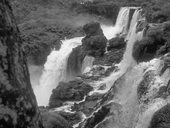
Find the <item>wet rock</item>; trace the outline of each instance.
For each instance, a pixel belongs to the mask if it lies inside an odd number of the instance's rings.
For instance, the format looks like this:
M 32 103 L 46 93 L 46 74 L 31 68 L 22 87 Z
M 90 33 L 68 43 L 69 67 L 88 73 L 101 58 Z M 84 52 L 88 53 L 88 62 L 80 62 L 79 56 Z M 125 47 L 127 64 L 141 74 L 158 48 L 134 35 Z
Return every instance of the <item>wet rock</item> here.
M 55 88 L 52 92 L 52 95 L 51 95 L 49 104 L 50 108 L 58 107 L 62 105 L 64 102 L 69 101 L 79 101 L 83 100 L 84 96 L 88 94 L 93 88 L 89 85 L 85 83 L 81 80 L 74 80 L 67 83 L 65 82 L 60 82 L 56 89 Z
M 116 103 L 113 102 L 113 103 L 107 105 L 111 106 L 111 111 L 110 109 L 111 113 L 108 114 L 103 121 L 99 123 L 96 127 L 97 128 L 110 128 L 110 126 L 119 127 L 118 125 L 120 125 L 116 122 L 119 122 L 117 120 L 121 114 L 121 112 L 122 106 L 120 104 Z
M 44 126 L 44 128 L 71 128 L 71 126 L 70 126 L 68 121 L 63 117 L 59 114 L 55 112 L 51 112 L 45 111 L 47 112 L 43 112 L 41 113 Z
M 92 113 L 93 112 L 96 110 L 96 106 L 97 104 L 101 99 L 103 95 L 104 94 L 94 94 L 90 96 L 87 96 L 84 102 L 78 104 L 74 104 L 73 108 L 72 106 L 73 111 L 80 111 L 84 113 L 85 114 L 87 115 L 85 116 L 90 116 Z
M 120 49 L 125 47 L 126 45 L 126 41 L 125 43 L 124 38 L 120 37 L 114 37 L 116 38 L 111 38 L 113 39 L 109 40 L 109 44 L 108 49 L 109 50 L 116 48 L 114 49 Z
M 154 77 L 155 75 L 153 71 L 149 71 L 144 75 L 143 79 L 138 86 L 137 91 L 138 100 L 141 102 L 147 102 L 148 99 L 146 98 L 147 99 L 143 99 L 144 96 L 145 98 L 145 96 L 148 92 L 149 86 L 150 88 L 150 84 L 154 79 Z
M 120 62 L 122 60 L 125 49 L 125 46 L 124 48 L 118 49 L 112 49 L 106 53 L 105 52 L 104 56 L 100 57 L 96 57 L 94 63 L 94 65 L 103 65 L 112 66 L 114 62 L 115 65 L 116 64 Z
M 65 121 L 66 119 L 69 124 L 69 126 L 73 126 L 75 124 L 79 123 L 81 120 L 81 113 L 79 112 L 71 113 L 65 112 L 59 111 L 61 112 L 56 112 L 63 117 L 64 117 Z
M 106 88 L 106 84 L 101 84 L 98 90 L 105 90 Z
M 168 104 L 156 112 L 154 114 L 150 123 L 150 126 L 147 128 L 169 128 L 170 126 L 170 104 Z
M 137 41 L 134 46 L 133 51 L 133 56 L 135 59 L 135 60 L 139 62 L 144 61 L 148 61 L 154 58 L 154 57 L 158 57 L 163 55 L 169 52 L 170 52 L 170 39 L 168 35 L 170 30 L 169 28 L 170 24 L 169 22 L 164 22 L 166 23 L 158 24 L 150 24 L 147 29 L 145 33 L 146 33 L 144 38 L 140 41 Z
M 87 36 L 83 38 L 82 41 L 82 45 L 83 49 L 87 54 L 88 55 L 95 57 L 96 56 L 102 56 L 104 54 L 106 46 L 107 40 L 105 36 L 104 37 L 103 32 L 101 28 L 99 23 L 95 22 L 91 22 L 93 23 L 86 24 L 83 28 L 84 32 L 85 30 L 86 35 Z
M 162 58 L 161 56 L 161 58 L 164 64 L 160 72 L 160 76 L 161 75 L 169 68 L 170 68 L 170 53 L 165 54 Z
M 101 109 L 100 109 L 96 112 L 94 113 L 92 117 L 88 118 L 84 126 L 82 127 L 85 128 L 93 128 L 98 124 L 104 120 L 102 119 L 106 119 L 105 118 L 110 111 L 110 107 L 106 105 L 107 106 L 102 106 Z

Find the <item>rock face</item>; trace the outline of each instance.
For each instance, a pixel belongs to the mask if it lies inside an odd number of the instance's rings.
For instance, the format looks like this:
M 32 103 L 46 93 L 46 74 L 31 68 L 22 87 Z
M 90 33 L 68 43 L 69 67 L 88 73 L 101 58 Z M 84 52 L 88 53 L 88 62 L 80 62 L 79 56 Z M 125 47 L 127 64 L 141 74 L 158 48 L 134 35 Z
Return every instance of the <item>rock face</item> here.
M 107 40 L 105 36 L 104 35 L 99 23 L 95 22 L 91 22 L 91 23 L 84 25 L 83 29 L 86 35 L 86 37 L 82 39 L 82 46 L 84 50 L 87 54 L 88 55 L 90 55 L 94 57 L 98 56 L 102 56 L 104 54 L 106 46 Z
M 126 43 L 124 40 L 124 38 L 120 37 L 114 37 L 116 38 L 111 38 L 113 39 L 109 40 L 109 43 L 108 50 L 115 48 L 116 49 L 120 49 L 124 47 L 125 47 Z
M 170 122 L 169 124 L 170 120 L 170 104 L 168 104 L 156 112 L 155 113 L 153 116 L 153 117 L 150 124 L 149 128 L 169 128 L 170 126 Z
M 68 121 L 63 117 L 59 114 L 58 113 L 45 111 L 46 112 L 42 112 L 42 118 L 44 125 L 45 128 L 71 128 L 69 125 Z
M 64 102 L 69 101 L 79 101 L 83 100 L 84 96 L 88 94 L 88 92 L 90 92 L 93 88 L 89 85 L 85 83 L 80 79 L 76 79 L 67 83 L 63 82 L 60 82 L 56 89 L 54 89 L 50 98 L 49 106 L 52 108 L 62 106 Z
M 0 104 L 1 102 L 0 109 L 0 127 L 3 128 L 41 128 L 43 127 L 39 116 L 39 112 L 37 106 L 36 100 L 30 83 L 28 70 L 27 67 L 24 54 L 23 53 L 22 44 L 21 40 L 19 36 L 19 32 L 15 22 L 11 7 L 8 0 L 7 0 L 0 1 L 0 56 Z
M 170 39 L 168 35 L 169 35 L 170 29 L 170 24 L 169 22 L 165 22 L 165 23 L 153 25 L 148 25 L 148 28 L 144 28 L 148 30 L 146 30 L 144 38 L 140 41 L 137 41 L 134 46 L 133 53 L 133 57 L 139 62 L 143 61 L 147 61 L 159 56 L 168 53 L 166 52 L 170 52 Z

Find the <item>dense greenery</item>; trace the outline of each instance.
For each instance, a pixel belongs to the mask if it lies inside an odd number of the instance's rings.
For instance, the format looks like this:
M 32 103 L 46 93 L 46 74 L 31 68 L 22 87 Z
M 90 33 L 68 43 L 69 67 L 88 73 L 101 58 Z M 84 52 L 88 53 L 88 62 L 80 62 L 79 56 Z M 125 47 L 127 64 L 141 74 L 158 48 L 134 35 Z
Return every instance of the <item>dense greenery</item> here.
M 79 5 L 78 8 L 79 11 L 83 11 L 82 10 L 90 13 L 99 15 L 104 16 L 111 19 L 115 20 L 118 11 L 120 7 L 125 6 L 138 6 L 143 7 L 146 15 L 147 20 L 150 22 L 163 22 L 169 20 L 170 20 L 170 0 L 93 0 L 93 2 L 89 1 L 84 4 L 78 4 L 77 2 L 77 5 Z M 74 8 L 76 4 L 74 2 Z

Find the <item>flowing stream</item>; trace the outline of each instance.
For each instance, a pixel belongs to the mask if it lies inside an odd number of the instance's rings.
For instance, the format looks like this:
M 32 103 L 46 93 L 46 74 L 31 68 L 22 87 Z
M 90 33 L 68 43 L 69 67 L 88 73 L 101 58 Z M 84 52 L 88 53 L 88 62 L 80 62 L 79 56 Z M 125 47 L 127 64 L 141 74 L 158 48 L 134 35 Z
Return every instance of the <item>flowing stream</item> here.
M 101 123 L 107 120 L 111 120 L 110 122 L 108 121 L 105 128 L 148 128 L 149 124 L 154 113 L 165 105 L 170 102 L 169 100 L 156 99 L 151 103 L 147 105 L 139 104 L 138 98 L 137 91 L 138 86 L 142 80 L 146 72 L 151 70 L 155 72 L 155 76 L 153 88 L 150 88 L 150 95 L 145 96 L 151 98 L 155 93 L 155 88 L 160 88 L 158 87 L 163 86 L 170 73 L 169 72 L 165 74 L 161 77 L 158 76 L 158 68 L 160 65 L 160 60 L 154 60 L 145 63 L 137 64 L 133 58 L 132 53 L 134 45 L 136 41 L 140 41 L 143 37 L 143 31 L 137 31 L 139 23 L 138 21 L 145 20 L 142 14 L 142 9 L 137 7 L 124 7 L 120 9 L 116 22 L 115 26 L 109 26 L 102 24 L 101 27 L 105 36 L 108 40 L 119 35 L 126 35 L 125 41 L 127 42 L 126 49 L 121 62 L 117 64 L 118 70 L 114 71 L 107 77 L 101 80 L 96 82 L 91 86 L 95 89 L 88 94 L 90 96 L 94 94 L 103 94 L 107 93 L 118 79 L 122 78 L 121 84 L 117 86 L 117 91 L 114 97 L 108 104 L 112 103 L 112 102 L 117 104 L 121 107 L 117 108 L 120 113 L 115 115 L 113 120 L 113 117 L 109 117 L 103 120 Z M 59 51 L 53 50 L 48 57 L 46 62 L 44 66 L 44 69 L 39 82 L 39 85 L 34 87 L 34 90 L 39 106 L 47 106 L 53 89 L 57 87 L 58 83 L 61 81 L 67 81 L 66 68 L 67 70 L 67 60 L 73 48 L 81 45 L 81 39 L 84 37 L 77 37 L 72 39 L 64 40 Z M 86 56 L 83 62 L 81 71 L 84 73 L 88 72 L 92 68 L 94 59 L 93 57 Z M 76 113 L 70 110 L 74 103 L 79 104 L 85 101 L 86 97 L 82 101 L 76 102 L 69 102 L 64 105 L 60 107 L 55 109 L 54 111 L 63 111 L 72 113 Z M 94 113 L 95 113 L 102 108 L 98 108 L 97 110 L 88 117 L 82 112 L 82 121 L 78 123 L 73 126 L 75 128 L 77 127 L 88 118 L 92 117 Z M 103 90 L 98 89 L 102 83 L 106 84 L 106 88 Z M 135 11 L 132 16 L 129 20 L 131 8 Z M 113 110 L 110 111 L 115 113 L 115 109 L 113 105 Z M 99 123 L 96 127 L 100 125 Z
M 44 69 L 39 81 L 39 85 L 33 86 L 34 92 L 36 96 L 38 103 L 39 106 L 47 106 L 49 101 L 49 99 L 53 89 L 57 87 L 58 83 L 61 81 L 67 81 L 66 68 L 67 70 L 67 61 L 69 56 L 72 51 L 72 49 L 80 45 L 81 45 L 81 39 L 84 37 L 76 37 L 72 39 L 67 39 L 62 41 L 62 43 L 61 47 L 59 51 L 55 50 L 53 50 L 47 58 L 47 60 L 44 66 Z M 103 32 L 107 39 L 110 39 L 123 32 L 123 34 L 128 23 L 128 16 L 129 8 L 121 8 L 121 9 L 118 15 L 117 21 L 115 26 L 109 26 L 102 24 L 101 27 L 103 30 Z M 85 59 L 83 62 L 83 67 L 82 71 L 84 72 L 89 71 L 89 67 L 90 69 L 92 65 L 94 59 L 89 57 L 85 57 Z

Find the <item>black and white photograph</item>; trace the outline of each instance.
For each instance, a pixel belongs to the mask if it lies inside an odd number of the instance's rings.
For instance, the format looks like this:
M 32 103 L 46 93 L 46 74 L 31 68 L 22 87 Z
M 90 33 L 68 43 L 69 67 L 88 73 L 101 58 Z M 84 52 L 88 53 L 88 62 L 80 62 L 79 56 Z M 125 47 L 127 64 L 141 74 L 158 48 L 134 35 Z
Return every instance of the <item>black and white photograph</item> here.
M 0 0 L 0 128 L 170 128 L 170 0 Z

